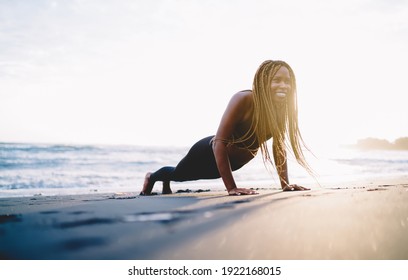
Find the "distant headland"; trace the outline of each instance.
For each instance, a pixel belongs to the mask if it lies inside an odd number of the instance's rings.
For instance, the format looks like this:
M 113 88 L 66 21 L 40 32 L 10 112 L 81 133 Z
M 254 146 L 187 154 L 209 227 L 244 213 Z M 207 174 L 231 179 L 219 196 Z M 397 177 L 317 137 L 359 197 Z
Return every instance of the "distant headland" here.
M 397 139 L 393 142 L 389 142 L 388 140 L 375 138 L 369 138 L 361 139 L 356 142 L 358 143 L 352 146 L 360 149 L 371 150 L 408 150 L 408 137 L 402 137 Z

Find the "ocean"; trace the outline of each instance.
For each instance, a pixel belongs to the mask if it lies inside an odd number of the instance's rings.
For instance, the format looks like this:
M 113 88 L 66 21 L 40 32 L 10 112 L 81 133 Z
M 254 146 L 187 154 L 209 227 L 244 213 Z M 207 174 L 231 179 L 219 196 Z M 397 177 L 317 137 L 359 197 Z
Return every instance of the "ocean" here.
M 14 143 L 0 143 L 0 197 L 51 195 L 58 195 L 113 192 L 140 192 L 144 176 L 149 171 L 154 171 L 163 166 L 174 166 L 188 152 L 188 147 L 153 147 L 129 146 L 72 145 L 28 144 Z M 349 182 L 357 180 L 373 180 L 377 178 L 404 176 L 408 174 L 408 151 L 364 151 L 347 148 L 341 148 L 320 153 L 314 152 L 315 156 L 308 156 L 309 161 L 317 175 L 317 181 L 321 186 L 328 185 L 332 186 L 339 182 Z M 277 172 L 268 172 L 265 167 L 259 154 L 255 159 L 238 171 L 234 172 L 234 176 L 239 186 L 246 187 L 279 189 Z M 183 190 L 196 190 L 203 189 L 220 190 L 224 189 L 221 179 L 215 180 L 202 180 L 190 182 L 172 183 L 172 191 Z M 295 160 L 289 160 L 289 173 L 291 183 L 311 186 L 316 184 L 316 180 L 296 164 Z M 161 193 L 161 183 L 157 182 L 154 191 Z

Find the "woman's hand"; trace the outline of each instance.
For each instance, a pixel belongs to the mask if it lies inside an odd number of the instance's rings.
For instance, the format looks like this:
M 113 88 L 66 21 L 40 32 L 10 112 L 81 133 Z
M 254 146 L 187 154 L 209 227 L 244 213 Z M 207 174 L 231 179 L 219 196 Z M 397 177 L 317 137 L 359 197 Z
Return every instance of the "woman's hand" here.
M 292 185 L 288 185 L 281 189 L 284 191 L 302 191 L 309 190 L 311 189 L 307 188 L 294 184 L 290 184 Z
M 228 191 L 229 196 L 230 195 L 251 195 L 258 194 L 257 192 L 251 189 L 241 188 L 234 188 Z

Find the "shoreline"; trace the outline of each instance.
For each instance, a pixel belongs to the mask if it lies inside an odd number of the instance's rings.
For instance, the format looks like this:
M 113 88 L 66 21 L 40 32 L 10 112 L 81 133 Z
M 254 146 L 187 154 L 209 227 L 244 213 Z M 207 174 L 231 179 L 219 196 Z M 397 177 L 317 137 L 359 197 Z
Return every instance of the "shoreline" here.
M 142 188 L 143 178 L 140 178 L 140 185 L 136 185 L 134 189 L 124 188 L 113 189 L 95 188 L 78 188 L 34 189 L 24 189 L 0 190 L 0 200 L 5 199 L 11 199 L 29 197 L 54 197 L 77 196 L 90 196 L 113 195 L 116 193 L 128 193 L 136 195 L 140 192 Z M 304 182 L 298 179 L 298 184 L 315 190 L 319 189 L 342 188 L 359 187 L 376 185 L 401 184 L 408 182 L 408 175 L 382 175 L 377 177 L 349 179 L 338 182 L 334 180 L 329 180 L 325 179 L 318 182 L 310 178 Z M 224 191 L 225 189 L 221 180 L 203 180 L 187 182 L 174 182 L 172 185 L 173 192 L 184 192 L 189 189 L 193 192 L 201 190 L 214 192 Z M 278 181 L 274 180 L 270 181 L 238 181 L 238 187 L 259 189 L 273 191 L 280 191 L 280 187 Z M 161 188 L 158 182 L 152 191 L 160 195 Z
M 224 259 L 308 259 L 312 260 L 331 259 L 380 259 L 385 260 L 408 259 L 408 180 L 395 182 L 387 179 L 366 184 L 362 182 L 358 185 L 337 184 L 337 187 L 318 188 L 302 192 L 285 192 L 269 189 L 260 189 L 258 195 L 248 196 L 227 196 L 225 191 L 214 191 L 143 197 L 133 193 L 102 194 L 98 193 L 79 195 L 0 198 L 0 259 L 98 259 Z

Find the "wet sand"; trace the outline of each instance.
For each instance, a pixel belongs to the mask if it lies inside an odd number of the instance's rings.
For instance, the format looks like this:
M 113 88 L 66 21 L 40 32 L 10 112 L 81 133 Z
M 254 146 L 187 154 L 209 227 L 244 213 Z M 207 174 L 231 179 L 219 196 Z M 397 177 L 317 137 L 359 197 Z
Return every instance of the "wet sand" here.
M 269 189 L 260 190 L 258 195 L 228 197 L 225 192 L 186 193 L 145 197 L 130 193 L 120 194 L 101 194 L 66 196 L 7 198 L 0 199 L 0 259 L 97 259 L 259 259 L 308 259 L 312 260 L 371 259 L 389 260 L 408 259 L 408 181 L 389 184 L 376 183 L 328 188 L 317 188 L 303 192 L 285 192 Z

